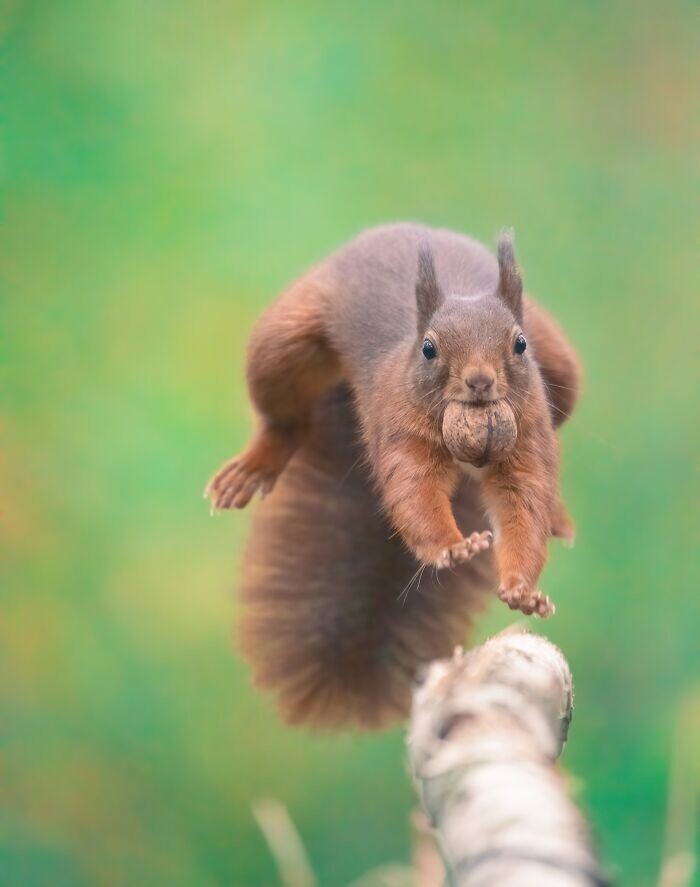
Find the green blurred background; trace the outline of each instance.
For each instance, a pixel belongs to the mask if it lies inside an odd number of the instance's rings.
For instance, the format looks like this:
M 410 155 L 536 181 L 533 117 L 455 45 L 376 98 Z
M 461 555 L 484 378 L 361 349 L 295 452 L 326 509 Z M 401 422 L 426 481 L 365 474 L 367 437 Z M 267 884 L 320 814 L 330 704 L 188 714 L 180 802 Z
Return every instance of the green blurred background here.
M 564 487 L 580 533 L 573 552 L 555 547 L 543 585 L 559 604 L 555 620 L 535 625 L 563 648 L 574 670 L 578 704 L 565 759 L 608 861 L 625 884 L 655 884 L 664 848 L 688 848 L 699 703 L 697 484 L 699 285 L 697 188 L 697 5 L 689 2 L 268 3 L 167 0 L 104 2 L 2 2 L 2 204 L 0 333 L 2 600 L 0 622 L 0 881 L 4 884 L 273 884 L 275 867 L 250 813 L 254 800 L 271 795 L 287 804 L 322 884 L 346 884 L 380 862 L 409 860 L 412 793 L 406 774 L 402 732 L 323 739 L 280 727 L 267 699 L 256 696 L 232 644 L 237 564 L 249 514 L 210 516 L 200 492 L 209 472 L 244 443 L 252 422 L 242 379 L 243 351 L 252 322 L 285 282 L 361 228 L 386 220 L 413 219 L 454 227 L 491 243 L 500 226 L 514 224 L 528 287 L 558 316 L 581 352 L 586 368 L 585 396 L 564 435 Z M 477 640 L 511 620 L 496 603 L 477 627 Z M 670 772 L 677 776 L 667 815 Z

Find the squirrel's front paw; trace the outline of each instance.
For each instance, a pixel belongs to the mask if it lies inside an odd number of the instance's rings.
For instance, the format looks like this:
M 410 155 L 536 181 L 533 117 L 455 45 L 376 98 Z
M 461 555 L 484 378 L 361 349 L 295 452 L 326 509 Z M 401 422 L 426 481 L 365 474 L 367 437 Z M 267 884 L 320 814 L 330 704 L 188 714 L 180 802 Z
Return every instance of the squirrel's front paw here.
M 501 584 L 498 591 L 498 597 L 512 609 L 518 609 L 527 615 L 536 614 L 543 618 L 553 615 L 555 611 L 555 606 L 545 594 L 538 589 L 530 586 L 520 577 L 516 577 Z
M 458 543 L 440 551 L 435 564 L 438 569 L 448 568 L 453 567 L 466 562 L 480 552 L 488 549 L 493 537 L 490 531 L 483 532 L 475 532 Z

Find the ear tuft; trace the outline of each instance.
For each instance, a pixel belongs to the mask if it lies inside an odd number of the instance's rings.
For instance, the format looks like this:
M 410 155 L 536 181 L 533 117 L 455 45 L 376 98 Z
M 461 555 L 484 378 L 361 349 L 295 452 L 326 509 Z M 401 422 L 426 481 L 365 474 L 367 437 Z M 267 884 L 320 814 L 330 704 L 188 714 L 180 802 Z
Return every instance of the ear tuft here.
M 424 333 L 431 319 L 443 300 L 443 295 L 437 280 L 434 263 L 431 251 L 426 245 L 422 245 L 418 252 L 418 273 L 415 290 L 416 297 L 418 329 L 419 336 Z
M 515 258 L 514 245 L 514 234 L 513 229 L 506 229 L 499 235 L 497 251 L 499 271 L 499 284 L 498 291 L 500 296 L 520 321 L 522 314 L 522 293 L 523 287 L 521 275 Z

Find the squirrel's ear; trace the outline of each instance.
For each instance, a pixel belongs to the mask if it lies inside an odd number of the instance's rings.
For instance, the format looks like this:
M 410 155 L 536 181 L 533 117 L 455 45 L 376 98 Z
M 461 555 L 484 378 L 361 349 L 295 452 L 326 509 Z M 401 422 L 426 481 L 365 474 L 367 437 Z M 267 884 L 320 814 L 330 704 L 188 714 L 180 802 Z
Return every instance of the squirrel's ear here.
M 437 280 L 432 254 L 427 246 L 421 246 L 418 253 L 418 275 L 415 287 L 417 311 L 418 334 L 423 335 L 431 319 L 443 300 L 443 295 Z
M 523 287 L 521 275 L 515 259 L 514 246 L 514 236 L 512 228 L 501 233 L 499 237 L 497 251 L 499 271 L 499 278 L 498 293 L 511 310 L 519 321 L 522 315 L 522 293 Z

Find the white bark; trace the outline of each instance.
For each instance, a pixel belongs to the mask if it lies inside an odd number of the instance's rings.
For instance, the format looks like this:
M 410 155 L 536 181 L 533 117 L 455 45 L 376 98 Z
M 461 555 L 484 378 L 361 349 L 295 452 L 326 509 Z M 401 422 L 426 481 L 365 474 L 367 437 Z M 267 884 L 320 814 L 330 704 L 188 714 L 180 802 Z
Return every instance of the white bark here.
M 572 679 L 568 664 L 559 650 L 542 637 L 533 634 L 505 632 L 466 654 L 458 650 L 453 660 L 433 661 L 426 671 L 424 682 L 415 690 L 408 742 L 412 770 L 425 808 L 438 835 L 454 884 L 464 887 L 585 887 L 606 883 L 592 847 L 587 822 L 567 795 L 565 781 L 554 765 L 565 741 L 573 703 Z

